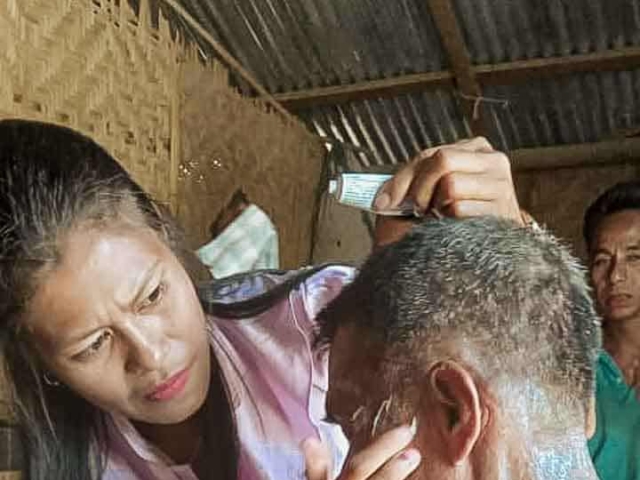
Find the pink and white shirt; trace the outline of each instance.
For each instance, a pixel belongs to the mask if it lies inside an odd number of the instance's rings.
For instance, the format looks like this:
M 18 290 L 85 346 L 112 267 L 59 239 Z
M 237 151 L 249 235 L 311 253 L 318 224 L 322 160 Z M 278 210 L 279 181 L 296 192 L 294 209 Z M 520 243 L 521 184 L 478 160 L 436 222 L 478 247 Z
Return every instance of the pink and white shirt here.
M 269 310 L 253 318 L 237 320 L 211 318 L 211 342 L 229 388 L 235 410 L 240 449 L 238 480 L 304 480 L 304 459 L 299 448 L 300 442 L 309 437 L 320 438 L 332 447 L 335 473 L 340 470 L 349 446 L 339 427 L 325 422 L 325 399 L 328 386 L 328 354 L 312 352 L 315 315 L 353 278 L 354 270 L 348 267 L 329 267 L 313 275 Z M 111 441 L 105 480 L 197 480 L 189 465 L 175 465 L 164 455 L 143 439 L 126 419 L 111 414 L 110 421 Z M 262 293 L 265 287 L 264 282 L 250 283 L 231 289 L 225 296 L 224 301 L 238 301 Z M 266 276 L 267 283 L 273 284 L 283 281 L 283 276 Z

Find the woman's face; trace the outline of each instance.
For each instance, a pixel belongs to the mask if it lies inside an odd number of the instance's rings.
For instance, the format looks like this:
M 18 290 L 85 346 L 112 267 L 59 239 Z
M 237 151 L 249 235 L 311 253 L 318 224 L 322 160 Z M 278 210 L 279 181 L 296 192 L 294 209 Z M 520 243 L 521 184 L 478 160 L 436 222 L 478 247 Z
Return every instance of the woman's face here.
M 124 415 L 131 420 L 154 424 L 171 424 L 181 422 L 195 413 L 205 401 L 210 379 L 209 345 L 205 329 L 205 317 L 190 279 L 173 253 L 152 231 L 122 227 L 102 230 L 78 230 L 71 233 L 64 244 L 60 261 L 54 270 L 45 274 L 27 310 L 26 324 L 38 352 L 53 376 L 65 385 L 56 388 L 69 388 L 99 408 Z

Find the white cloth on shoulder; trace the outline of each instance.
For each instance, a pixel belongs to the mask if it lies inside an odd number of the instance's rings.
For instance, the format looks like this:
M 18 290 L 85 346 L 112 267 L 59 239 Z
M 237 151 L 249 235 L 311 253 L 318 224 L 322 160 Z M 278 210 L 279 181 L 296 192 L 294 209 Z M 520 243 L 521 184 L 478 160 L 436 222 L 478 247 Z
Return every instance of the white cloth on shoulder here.
M 275 227 L 267 214 L 253 203 L 249 206 L 212 241 L 198 249 L 196 254 L 210 271 L 214 278 L 222 278 L 243 272 L 262 269 L 279 269 L 279 256 L 278 235 Z

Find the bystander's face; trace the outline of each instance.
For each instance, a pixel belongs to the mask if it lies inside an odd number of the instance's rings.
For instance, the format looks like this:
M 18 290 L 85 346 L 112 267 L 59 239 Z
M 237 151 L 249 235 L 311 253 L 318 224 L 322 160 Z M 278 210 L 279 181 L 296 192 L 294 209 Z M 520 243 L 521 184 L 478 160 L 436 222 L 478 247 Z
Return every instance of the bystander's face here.
M 607 322 L 622 322 L 635 319 L 640 319 L 640 210 L 622 210 L 606 217 L 599 223 L 590 251 L 590 270 L 592 283 L 594 287 L 599 311 Z

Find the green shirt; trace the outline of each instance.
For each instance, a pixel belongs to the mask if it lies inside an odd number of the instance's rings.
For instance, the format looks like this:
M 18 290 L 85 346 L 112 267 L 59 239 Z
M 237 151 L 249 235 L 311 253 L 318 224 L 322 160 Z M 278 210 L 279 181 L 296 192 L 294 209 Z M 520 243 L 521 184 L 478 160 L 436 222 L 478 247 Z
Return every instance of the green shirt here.
M 627 385 L 621 371 L 611 356 L 603 352 L 598 359 L 596 371 L 596 433 L 590 441 L 588 446 L 598 474 L 601 480 L 640 480 L 640 403 L 637 398 L 635 389 Z

